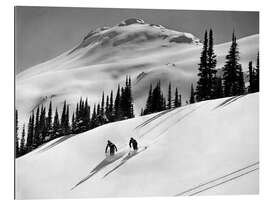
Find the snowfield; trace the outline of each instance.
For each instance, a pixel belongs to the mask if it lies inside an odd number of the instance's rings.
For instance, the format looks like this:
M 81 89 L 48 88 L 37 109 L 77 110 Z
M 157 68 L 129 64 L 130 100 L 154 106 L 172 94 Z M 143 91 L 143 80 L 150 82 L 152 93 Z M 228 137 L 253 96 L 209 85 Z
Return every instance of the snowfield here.
M 108 124 L 78 135 L 59 138 L 46 144 L 26 155 L 16 159 L 16 199 L 42 198 L 68 198 L 156 196 L 199 195 L 234 194 L 259 194 L 259 155 L 258 132 L 258 93 L 201 102 L 166 111 L 122 121 Z M 107 140 L 110 140 L 118 146 L 118 153 L 113 157 L 106 157 L 104 152 Z M 128 144 L 130 137 L 134 137 L 140 143 L 138 152 L 130 152 Z
M 151 82 L 154 86 L 159 79 L 163 90 L 166 93 L 170 81 L 172 84 L 172 91 L 176 86 L 182 97 L 183 104 L 189 98 L 191 82 L 195 85 L 197 80 L 198 66 L 202 45 L 199 39 L 192 34 L 168 29 L 160 25 L 148 24 L 140 19 L 127 19 L 119 24 L 111 27 L 98 28 L 89 32 L 81 41 L 77 46 L 67 51 L 61 55 L 51 60 L 28 69 L 16 75 L 16 107 L 19 112 L 20 127 L 24 122 L 28 122 L 31 111 L 35 110 L 38 105 L 47 105 L 51 99 L 53 103 L 53 108 L 58 107 L 61 111 L 65 99 L 73 111 L 80 97 L 87 97 L 92 107 L 96 102 L 100 102 L 101 96 L 103 91 L 108 95 L 112 89 L 116 93 L 118 83 L 123 85 L 125 80 L 126 75 L 130 75 L 132 80 L 132 90 L 134 101 L 134 108 L 136 116 L 140 113 L 141 108 L 145 106 L 146 98 Z M 246 71 L 250 60 L 255 61 L 259 47 L 259 35 L 253 35 L 238 40 L 240 55 L 240 62 L 243 66 L 243 70 Z M 217 55 L 217 68 L 221 68 L 224 64 L 231 42 L 213 46 Z

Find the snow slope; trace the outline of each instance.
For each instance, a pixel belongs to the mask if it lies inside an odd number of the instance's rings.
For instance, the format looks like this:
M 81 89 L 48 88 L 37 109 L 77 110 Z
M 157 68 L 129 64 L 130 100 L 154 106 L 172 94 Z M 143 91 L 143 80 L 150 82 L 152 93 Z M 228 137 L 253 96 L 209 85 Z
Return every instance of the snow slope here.
M 45 144 L 36 150 L 16 160 L 16 199 L 40 198 L 101 197 L 161 196 L 192 195 L 237 194 L 259 194 L 259 158 L 258 135 L 258 93 L 242 96 L 206 101 L 150 115 L 108 124 L 75 136 L 63 137 Z M 104 151 L 108 138 L 118 146 L 118 152 L 113 158 L 105 157 Z M 138 153 L 129 154 L 128 141 L 131 136 L 137 139 L 140 147 Z
M 169 81 L 171 81 L 173 88 L 177 87 L 182 95 L 183 103 L 189 96 L 191 83 L 197 82 L 197 75 L 199 59 L 202 46 L 198 38 L 191 34 L 167 29 L 160 25 L 149 24 L 139 19 L 128 19 L 115 26 L 109 27 L 99 28 L 88 33 L 77 46 L 57 57 L 51 60 L 28 69 L 16 76 L 16 106 L 19 111 L 19 118 L 20 124 L 28 120 L 30 112 L 36 108 L 40 104 L 48 105 L 49 100 L 53 100 L 54 108 L 58 106 L 60 110 L 65 99 L 72 109 L 80 97 L 87 97 L 91 105 L 101 99 L 102 90 L 108 95 L 111 89 L 116 91 L 118 82 L 124 84 L 126 75 L 130 75 L 132 79 L 134 103 L 135 103 L 135 112 L 137 115 L 145 104 L 146 97 L 150 83 L 155 83 L 160 79 L 162 87 L 166 92 Z M 256 59 L 259 43 L 259 35 L 254 35 L 238 40 L 241 57 L 241 62 L 244 70 L 247 70 L 248 61 Z M 230 42 L 214 46 L 216 52 L 218 61 L 217 68 L 221 68 L 224 64 L 225 58 L 230 46 Z

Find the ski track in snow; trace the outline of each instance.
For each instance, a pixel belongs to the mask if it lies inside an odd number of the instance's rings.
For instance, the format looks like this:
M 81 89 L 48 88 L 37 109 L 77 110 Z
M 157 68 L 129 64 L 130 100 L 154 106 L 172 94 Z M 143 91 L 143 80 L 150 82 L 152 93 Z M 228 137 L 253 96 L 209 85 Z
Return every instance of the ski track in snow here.
M 124 151 L 116 153 L 113 157 L 107 157 L 96 166 L 90 173 L 90 174 L 77 183 L 76 185 L 71 188 L 71 190 L 72 190 L 81 184 L 89 179 L 104 168 L 109 165 L 121 158 L 126 154 L 126 151 Z
M 172 117 L 176 115 L 180 112 L 184 110 L 185 110 L 185 108 L 182 108 L 178 109 L 172 109 L 176 112 L 173 112 L 170 116 L 170 114 L 166 117 L 160 120 L 159 121 L 159 122 L 145 132 L 140 135 L 140 138 L 144 137 L 144 136 L 156 128 L 158 128 L 162 123 L 163 125 L 165 121 Z M 151 122 L 154 122 L 156 118 Z M 164 115 L 167 113 L 169 112 L 165 112 Z
M 95 174 L 104 169 L 108 166 L 121 159 L 120 163 L 118 164 L 107 172 L 103 175 L 103 178 L 107 177 L 110 174 L 127 162 L 127 161 L 144 151 L 149 147 L 147 146 L 143 146 L 142 148 L 137 151 L 126 152 L 128 151 L 126 150 L 124 150 L 121 152 L 116 153 L 115 155 L 111 157 L 107 157 L 102 161 L 91 171 L 89 175 L 84 178 L 80 181 L 74 186 L 70 189 L 72 190 L 79 186 L 81 184 L 88 180 L 95 175 Z M 123 159 L 120 158 L 124 157 L 123 158 Z
M 81 191 L 87 191 L 88 186 L 93 184 L 103 184 L 103 179 L 106 179 L 105 183 L 109 182 L 117 177 L 131 165 L 138 163 L 135 161 L 140 160 L 145 156 L 149 158 L 149 152 L 151 155 L 152 149 L 155 151 L 157 146 L 159 146 L 154 143 L 162 141 L 161 144 L 163 145 L 163 138 L 170 140 L 175 137 L 175 127 L 182 126 L 183 128 L 186 124 L 195 120 L 207 118 L 209 113 L 214 116 L 225 113 L 230 116 L 231 109 L 232 106 L 233 112 L 238 112 L 239 102 L 249 105 L 255 101 L 255 95 L 242 95 L 216 100 L 202 102 L 176 108 L 157 113 L 152 116 L 149 115 L 134 122 L 133 126 L 129 129 L 134 131 L 136 137 L 139 144 L 139 151 L 130 151 L 128 147 L 121 141 L 118 148 L 119 148 L 118 152 L 113 156 L 108 156 L 104 158 L 100 158 L 91 163 L 91 168 L 86 168 L 80 172 L 70 180 L 67 179 L 64 191 L 63 193 L 69 194 L 73 190 L 72 194 L 80 194 Z M 221 188 L 220 186 L 226 184 L 246 175 L 259 170 L 259 163 L 258 158 L 254 157 L 253 159 L 248 159 L 233 168 L 223 170 L 213 176 L 210 175 L 202 176 L 203 179 L 195 181 L 183 183 L 184 185 L 178 184 L 173 192 L 168 190 L 166 194 L 170 194 L 176 196 L 186 195 L 190 196 L 200 194 L 204 194 L 204 191 L 213 191 L 212 188 L 216 188 L 213 193 Z M 35 154 L 40 157 L 42 153 L 49 153 L 50 150 L 57 150 L 59 147 L 54 148 L 55 146 L 63 144 L 63 142 L 72 143 L 69 138 L 79 139 L 79 137 L 71 135 L 71 136 L 60 138 L 53 142 L 49 143 L 37 150 Z M 180 139 L 189 140 L 182 131 Z M 97 132 L 104 132 L 99 130 L 103 128 L 102 125 Z M 221 111 L 213 111 L 218 108 Z M 61 157 L 61 153 L 57 156 Z M 197 117 L 199 113 L 200 118 Z M 186 185 L 185 188 L 181 186 Z M 179 190 L 183 192 L 178 193 Z
M 103 178 L 107 177 L 110 174 L 119 168 L 123 165 L 129 160 L 142 152 L 144 152 L 150 146 L 156 142 L 157 142 L 159 137 L 163 134 L 170 128 L 175 125 L 186 117 L 188 116 L 202 106 L 201 104 L 200 106 L 196 107 L 185 114 L 173 122 L 174 124 L 170 125 L 159 133 L 155 138 L 153 142 L 147 146 L 143 146 L 140 150 L 134 153 L 135 152 L 128 152 L 124 149 L 123 148 L 121 152 L 116 153 L 112 159 L 109 158 L 111 157 L 107 157 L 102 161 L 91 171 L 89 175 L 84 178 L 71 188 L 71 190 L 75 189 L 78 186 L 91 178 L 97 173 L 118 160 L 121 159 L 120 163 L 111 169 L 103 175 Z M 159 113 L 159 114 L 152 117 L 136 127 L 135 129 L 140 128 L 141 128 L 154 121 L 161 116 L 173 111 L 176 111 L 171 115 L 169 115 L 156 124 L 151 128 L 140 136 L 140 139 L 154 129 L 160 127 L 161 125 L 162 124 L 166 126 L 164 122 L 170 118 L 171 118 L 176 115 L 181 111 L 185 110 L 187 108 L 181 108 L 179 109 L 172 109 Z
M 246 95 L 242 95 L 238 96 L 234 96 L 229 98 L 217 106 L 212 110 L 214 110 L 221 107 L 224 107 L 232 103 L 241 98 L 245 96 Z
M 69 139 L 77 135 L 75 134 L 70 134 L 72 135 L 64 136 L 60 138 L 56 141 L 49 145 L 43 148 L 36 152 L 40 153 L 44 152 L 56 146 Z M 42 146 L 43 145 L 39 146 L 42 147 Z
M 103 178 L 104 178 L 110 174 L 124 164 L 133 157 L 139 154 L 144 151 L 149 147 L 146 146 L 141 149 L 137 151 L 133 151 L 128 153 L 117 166 L 112 169 L 103 176 Z
M 187 108 L 173 109 L 176 111 L 173 113 L 168 115 L 168 116 L 161 120 L 151 128 L 145 132 L 141 134 L 140 138 L 143 138 L 144 136 L 152 131 L 157 128 L 163 125 L 169 127 L 167 127 L 156 136 L 158 137 L 163 134 L 167 131 L 172 127 L 195 111 L 199 108 L 205 104 L 200 104 L 200 106 L 196 107 L 195 107 L 185 114 L 176 120 L 170 125 L 167 124 L 166 121 L 170 122 L 173 117 L 177 116 L 179 112 L 183 111 Z M 167 111 L 166 113 L 168 113 Z
M 162 112 L 157 114 L 157 115 L 154 116 L 149 119 L 148 119 L 141 124 L 136 127 L 135 129 L 138 129 L 143 127 L 155 120 L 162 116 L 163 115 L 164 115 L 176 109 L 168 109 L 170 110 L 166 110 Z
M 199 185 L 186 190 L 174 196 L 179 196 L 183 195 L 188 196 L 192 196 L 201 193 L 205 191 L 221 185 L 241 177 L 255 171 L 260 169 L 259 168 L 258 165 L 259 165 L 259 161 L 254 163 L 247 166 L 237 170 L 229 173 L 223 176 L 216 178 L 205 183 L 203 183 Z

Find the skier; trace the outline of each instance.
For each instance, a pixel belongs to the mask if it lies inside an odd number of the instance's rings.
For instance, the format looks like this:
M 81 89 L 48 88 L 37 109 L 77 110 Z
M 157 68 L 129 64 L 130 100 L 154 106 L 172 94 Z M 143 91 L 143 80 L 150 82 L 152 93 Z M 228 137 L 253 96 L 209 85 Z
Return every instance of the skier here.
M 138 145 L 137 141 L 133 138 L 131 137 L 129 142 L 129 146 L 131 149 L 132 147 L 134 151 L 138 150 Z
M 110 154 L 111 156 L 115 154 L 116 151 L 117 153 L 117 147 L 114 145 L 116 144 L 114 144 L 110 141 L 108 140 L 106 148 L 105 153 L 107 153 L 109 147 L 110 150 Z

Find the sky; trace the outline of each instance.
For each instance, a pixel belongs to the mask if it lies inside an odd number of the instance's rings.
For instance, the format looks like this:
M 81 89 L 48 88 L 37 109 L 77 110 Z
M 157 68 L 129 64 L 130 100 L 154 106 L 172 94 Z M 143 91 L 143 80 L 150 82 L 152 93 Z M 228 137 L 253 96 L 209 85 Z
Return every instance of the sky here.
M 259 12 L 231 11 L 215 11 L 181 10 L 133 9 L 97 8 L 84 8 L 40 7 L 15 7 L 15 73 L 17 74 L 26 69 L 55 57 L 77 45 L 88 32 L 94 29 L 105 26 L 112 26 L 118 24 L 124 19 L 136 17 L 142 19 L 147 23 L 162 24 L 165 28 L 191 33 L 197 37 L 202 39 L 206 29 L 212 28 L 214 33 L 214 39 L 216 44 L 230 41 L 233 30 L 235 30 L 236 36 L 239 38 L 259 33 Z

